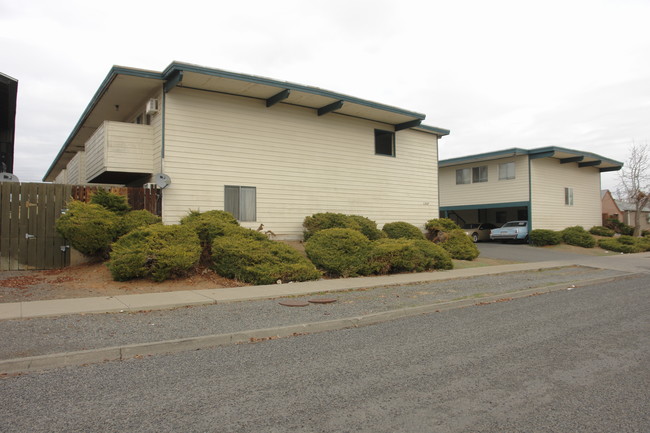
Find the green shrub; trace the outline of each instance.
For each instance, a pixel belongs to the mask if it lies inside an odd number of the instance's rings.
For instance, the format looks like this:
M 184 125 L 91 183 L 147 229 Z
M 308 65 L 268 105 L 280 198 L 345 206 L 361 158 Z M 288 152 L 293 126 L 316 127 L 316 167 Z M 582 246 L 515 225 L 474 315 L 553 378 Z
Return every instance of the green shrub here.
M 145 227 L 137 228 L 125 235 L 115 242 L 107 265 L 114 279 L 120 281 L 136 278 L 150 278 L 156 281 L 163 281 L 174 276 L 182 276 L 198 264 L 201 252 L 201 248 L 197 234 L 186 226 L 154 224 Z
M 276 283 L 279 279 L 283 282 L 312 280 L 319 279 L 321 274 L 312 263 L 294 249 L 288 245 L 266 239 L 262 241 L 243 236 L 224 236 L 215 238 L 212 247 L 212 269 L 222 276 L 253 284 L 269 284 Z
M 427 231 L 427 238 L 434 241 L 440 241 L 443 233 L 449 233 L 454 230 L 459 230 L 460 228 L 453 220 L 446 218 L 439 218 L 430 220 L 425 224 L 425 228 Z
M 454 229 L 447 233 L 446 241 L 445 240 L 439 244 L 450 254 L 453 259 L 464 260 L 473 260 L 478 257 L 480 253 L 477 247 L 469 236 L 461 229 Z
M 363 234 L 370 240 L 375 240 L 385 238 L 386 234 L 382 231 L 377 228 L 377 223 L 373 221 L 366 217 L 358 215 L 347 215 L 348 218 L 359 226 L 359 230 Z
M 646 237 L 650 237 L 650 230 L 642 230 L 641 235 L 641 236 Z
M 352 229 L 336 228 L 319 230 L 311 236 L 305 245 L 305 250 L 310 260 L 319 268 L 325 271 L 328 275 L 345 277 L 369 274 L 369 256 L 371 248 L 371 243 L 368 238 L 358 231 Z
M 544 229 L 535 229 L 530 232 L 529 235 L 530 244 L 534 246 L 538 246 L 555 245 L 559 244 L 562 240 L 561 233 L 552 230 Z
M 432 264 L 421 249 L 416 246 L 413 240 L 401 238 L 402 239 L 381 239 L 372 243 L 372 248 L 370 252 L 370 267 L 374 273 L 385 274 L 399 272 L 421 272 L 428 269 Z
M 161 223 L 161 218 L 146 210 L 136 210 L 125 213 L 120 219 L 118 226 L 118 235 L 120 236 L 129 232 L 136 228 L 143 227 L 154 224 Z
M 214 210 L 201 213 L 198 211 L 190 211 L 188 215 L 184 217 L 180 220 L 180 224 L 189 227 L 196 232 L 203 245 L 209 245 L 212 240 L 218 236 L 223 236 L 231 232 L 233 227 L 239 227 L 239 224 L 232 214 L 219 210 Z
M 600 239 L 597 244 L 602 248 L 611 251 L 626 253 L 635 253 L 644 251 L 643 248 L 635 244 L 627 244 L 620 242 L 619 238 L 608 238 L 604 239 Z
M 635 245 L 635 238 L 631 236 L 626 235 L 622 235 L 617 238 L 618 242 L 625 245 Z
M 628 225 L 622 222 L 615 218 L 608 218 L 605 224 L 606 227 L 612 229 L 617 233 L 624 235 L 633 235 L 634 231 L 634 227 Z
M 616 232 L 612 229 L 602 226 L 593 226 L 588 232 L 594 235 L 608 237 L 613 237 L 615 233 Z
M 596 245 L 596 241 L 591 234 L 585 230 L 580 226 L 574 226 L 572 227 L 568 227 L 561 231 L 562 240 L 567 244 L 581 247 L 586 248 L 592 248 Z
M 306 217 L 303 222 L 304 232 L 304 240 L 306 241 L 312 236 L 319 231 L 332 228 L 346 228 L 356 230 L 361 232 L 370 240 L 377 240 L 386 236 L 381 230 L 377 229 L 377 223 L 365 217 L 357 215 L 347 215 L 340 213 L 334 213 L 328 212 L 326 213 L 317 213 Z
M 103 189 L 100 189 L 95 192 L 91 194 L 90 203 L 99 205 L 113 212 L 120 214 L 124 214 L 130 210 L 127 197 L 109 192 Z
M 424 235 L 420 229 L 414 225 L 407 222 L 392 222 L 384 225 L 382 229 L 390 239 L 398 239 L 402 238 L 407 239 L 424 239 Z
M 444 248 L 439 245 L 426 240 L 413 240 L 414 244 L 422 251 L 426 258 L 430 260 L 431 264 L 427 265 L 427 269 L 448 270 L 453 268 L 453 264 L 451 256 Z
M 56 223 L 56 230 L 65 238 L 66 238 L 71 246 L 86 255 L 100 257 L 105 255 L 108 251 L 112 242 L 118 234 L 119 228 L 119 216 L 116 214 L 97 204 L 89 204 L 79 201 L 73 201 L 68 204 L 68 211 L 58 219 Z

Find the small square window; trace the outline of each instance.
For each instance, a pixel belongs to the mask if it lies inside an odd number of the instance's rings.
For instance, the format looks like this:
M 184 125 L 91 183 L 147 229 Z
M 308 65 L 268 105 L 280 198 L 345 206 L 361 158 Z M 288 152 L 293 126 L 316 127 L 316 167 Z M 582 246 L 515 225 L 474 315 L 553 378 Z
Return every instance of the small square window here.
M 380 155 L 395 156 L 395 132 L 375 129 L 375 154 Z
M 573 206 L 574 203 L 573 198 L 573 188 L 567 188 L 569 187 L 565 188 L 565 205 L 572 206 Z
M 488 180 L 488 167 L 486 166 L 480 166 L 478 167 L 473 167 L 472 170 L 472 183 L 487 182 Z
M 513 162 L 509 162 L 505 163 L 499 164 L 499 180 L 506 180 L 515 179 L 515 163 Z
M 224 203 L 224 210 L 231 213 L 238 221 L 256 221 L 256 187 L 238 186 L 225 186 Z
M 456 184 L 470 184 L 471 182 L 471 172 L 470 168 L 465 168 L 461 169 L 457 169 L 456 172 Z

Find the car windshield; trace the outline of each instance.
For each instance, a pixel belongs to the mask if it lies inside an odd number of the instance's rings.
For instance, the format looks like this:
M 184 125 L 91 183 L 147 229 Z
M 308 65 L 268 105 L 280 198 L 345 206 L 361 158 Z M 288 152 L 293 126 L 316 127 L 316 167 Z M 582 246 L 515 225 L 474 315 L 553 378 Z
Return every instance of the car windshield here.
M 465 224 L 461 227 L 464 229 L 474 229 L 479 227 L 479 224 Z
M 526 221 L 516 221 L 512 222 L 509 222 L 503 225 L 503 227 L 524 227 L 528 224 L 527 223 Z

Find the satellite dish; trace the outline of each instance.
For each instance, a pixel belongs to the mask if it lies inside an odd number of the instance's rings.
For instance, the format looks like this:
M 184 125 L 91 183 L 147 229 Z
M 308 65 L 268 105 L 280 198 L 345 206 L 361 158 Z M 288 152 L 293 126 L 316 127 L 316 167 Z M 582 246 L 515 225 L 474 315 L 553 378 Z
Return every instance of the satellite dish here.
M 159 173 L 154 175 L 154 180 L 156 184 L 159 188 L 163 189 L 168 186 L 171 182 L 171 178 L 167 175 L 162 173 Z
M 0 173 L 0 182 L 19 182 L 19 181 L 18 177 L 11 173 Z

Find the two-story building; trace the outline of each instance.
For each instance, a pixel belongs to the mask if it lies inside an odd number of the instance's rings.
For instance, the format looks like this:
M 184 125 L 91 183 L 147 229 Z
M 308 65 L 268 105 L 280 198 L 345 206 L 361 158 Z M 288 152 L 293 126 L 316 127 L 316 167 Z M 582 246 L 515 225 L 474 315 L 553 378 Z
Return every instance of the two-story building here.
M 492 223 L 498 225 L 514 220 L 528 220 L 531 229 L 546 229 L 559 230 L 571 226 L 580 225 L 588 229 L 602 223 L 600 192 L 601 187 L 600 172 L 620 170 L 623 164 L 592 153 L 558 147 L 546 147 L 530 150 L 515 148 L 439 161 L 439 183 L 441 216 L 450 218 L 461 224 L 478 223 Z
M 392 221 L 406 221 L 422 227 L 426 221 L 438 215 L 438 141 L 449 130 L 423 125 L 423 114 L 313 87 L 183 63 L 175 62 L 161 72 L 113 66 L 45 175 L 43 180 L 64 183 L 109 183 L 162 188 L 162 217 L 165 224 L 176 223 L 191 210 L 205 211 L 217 209 L 231 211 L 244 226 L 255 228 L 262 224 L 282 239 L 301 238 L 303 218 L 314 213 L 330 211 L 367 216 L 381 224 Z

